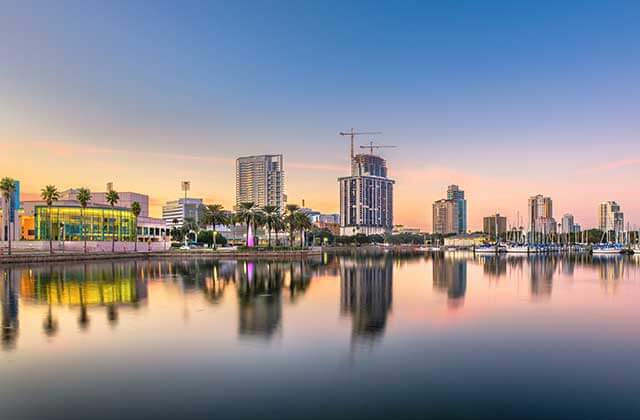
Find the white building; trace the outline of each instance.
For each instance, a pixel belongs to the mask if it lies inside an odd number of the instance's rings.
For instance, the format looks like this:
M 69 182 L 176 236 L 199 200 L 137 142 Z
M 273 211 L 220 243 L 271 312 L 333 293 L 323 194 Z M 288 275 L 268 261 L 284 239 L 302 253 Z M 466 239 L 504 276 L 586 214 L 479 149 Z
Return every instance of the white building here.
M 575 225 L 574 220 L 574 216 L 571 214 L 564 214 L 561 221 L 561 233 L 563 234 L 567 234 L 574 233 L 574 229 Z
M 167 202 L 162 208 L 162 218 L 165 222 L 167 226 L 171 228 L 176 227 L 182 227 L 185 219 L 189 219 L 193 220 L 197 223 L 201 223 L 204 211 L 203 201 L 202 199 L 192 198 L 181 199 Z
M 258 155 L 254 156 L 241 157 L 236 160 L 236 207 L 245 202 L 253 202 L 256 206 L 261 207 L 269 205 L 277 207 L 283 212 L 286 205 L 286 200 L 284 192 L 284 180 L 283 155 Z
M 598 210 L 599 229 L 606 232 L 610 231 L 621 232 L 624 230 L 624 215 L 618 203 L 614 201 L 608 201 L 600 203 Z

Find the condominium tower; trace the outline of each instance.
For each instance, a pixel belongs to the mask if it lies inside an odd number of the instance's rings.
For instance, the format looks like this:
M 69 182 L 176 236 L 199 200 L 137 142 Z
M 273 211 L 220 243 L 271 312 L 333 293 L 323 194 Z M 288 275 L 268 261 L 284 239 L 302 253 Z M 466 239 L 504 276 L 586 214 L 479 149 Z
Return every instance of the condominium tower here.
M 601 202 L 598 208 L 598 215 L 599 229 L 606 232 L 610 231 L 621 232 L 624 230 L 624 215 L 618 203 L 614 201 Z
M 269 205 L 274 206 L 283 211 L 285 206 L 283 156 L 281 155 L 262 155 L 241 157 L 236 160 L 236 207 L 245 202 L 253 202 L 256 206 L 261 207 Z
M 370 154 L 359 154 L 352 159 L 351 176 L 339 178 L 340 190 L 340 235 L 354 235 L 360 233 L 368 235 L 385 233 L 393 228 L 393 186 L 395 181 L 387 177 L 387 170 L 386 161 L 381 157 Z
M 494 215 L 488 216 L 483 218 L 483 232 L 491 237 L 496 238 L 496 231 L 499 236 L 503 236 L 507 231 L 507 219 L 505 216 L 501 216 L 498 212 Z
M 459 201 L 452 199 L 442 199 L 434 202 L 432 207 L 433 213 L 433 233 L 445 235 L 448 234 L 454 234 L 460 232 L 459 225 Z
M 467 230 L 467 203 L 464 191 L 460 189 L 458 185 L 449 185 L 447 189 L 447 199 L 457 201 L 457 207 L 458 229 L 457 233 L 465 233 Z
M 537 195 L 529 198 L 528 203 L 528 223 L 529 232 L 544 233 L 552 233 L 556 231 L 556 223 L 553 217 L 553 209 L 551 197 L 545 197 L 541 195 Z

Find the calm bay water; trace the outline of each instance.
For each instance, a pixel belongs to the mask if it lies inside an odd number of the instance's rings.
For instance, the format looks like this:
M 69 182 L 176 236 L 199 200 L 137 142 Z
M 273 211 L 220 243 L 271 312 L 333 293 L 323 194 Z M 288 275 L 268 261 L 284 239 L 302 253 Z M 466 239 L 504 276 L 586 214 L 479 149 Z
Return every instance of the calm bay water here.
M 269 262 L 186 260 L 127 261 L 0 267 L 0 293 L 2 308 L 2 338 L 0 356 L 0 412 L 3 419 L 172 418 L 493 418 L 639 418 L 640 409 L 640 257 L 476 257 L 465 255 L 397 257 L 359 254 L 327 255 L 317 259 Z

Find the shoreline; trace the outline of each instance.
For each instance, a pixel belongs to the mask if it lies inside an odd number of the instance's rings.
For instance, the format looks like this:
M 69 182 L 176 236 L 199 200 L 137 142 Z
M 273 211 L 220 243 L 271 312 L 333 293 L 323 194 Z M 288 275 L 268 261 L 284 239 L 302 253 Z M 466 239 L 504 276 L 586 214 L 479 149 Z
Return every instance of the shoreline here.
M 269 251 L 222 251 L 200 250 L 179 250 L 163 251 L 115 253 L 108 252 L 100 253 L 95 253 L 35 254 L 26 254 L 0 255 L 0 265 L 24 264 L 58 262 L 74 262 L 131 259 L 194 258 L 229 259 L 241 259 L 245 258 L 258 259 L 272 259 L 303 258 L 319 256 L 324 252 L 324 248 L 313 248 L 315 249 L 297 250 Z

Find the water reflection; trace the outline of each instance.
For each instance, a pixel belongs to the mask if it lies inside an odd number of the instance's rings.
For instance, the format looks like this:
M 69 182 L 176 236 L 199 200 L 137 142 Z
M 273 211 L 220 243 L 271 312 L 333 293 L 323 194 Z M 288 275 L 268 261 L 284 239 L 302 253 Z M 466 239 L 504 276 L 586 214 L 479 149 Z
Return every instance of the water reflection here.
M 0 290 L 2 349 L 14 351 L 22 333 L 20 319 L 21 307 L 30 306 L 38 308 L 40 333 L 53 338 L 61 331 L 77 330 L 88 335 L 94 325 L 108 325 L 114 328 L 122 321 L 121 313 L 126 310 L 136 312 L 141 305 L 148 305 L 149 285 L 153 282 L 166 283 L 183 295 L 184 299 L 174 299 L 174 306 L 182 305 L 186 314 L 190 311 L 189 298 L 201 296 L 206 304 L 223 307 L 238 304 L 232 325 L 238 339 L 270 340 L 283 334 L 283 318 L 289 305 L 304 305 L 316 277 L 327 277 L 329 283 L 322 288 L 339 294 L 340 314 L 351 320 L 351 342 L 370 342 L 385 336 L 394 296 L 394 270 L 402 272 L 407 265 L 432 263 L 432 290 L 438 294 L 446 294 L 446 307 L 461 311 L 481 293 L 482 283 L 496 287 L 500 278 L 500 288 L 516 288 L 516 284 L 527 284 L 532 300 L 549 302 L 558 285 L 553 282 L 568 281 L 576 276 L 598 281 L 604 294 L 616 294 L 622 280 L 640 272 L 640 258 L 619 256 L 557 255 L 477 256 L 470 254 L 394 254 L 376 250 L 367 252 L 353 251 L 324 255 L 317 258 L 280 261 L 217 261 L 202 259 L 100 262 L 81 264 L 55 264 L 26 267 L 4 267 L 1 272 Z M 68 317 L 61 317 L 63 310 L 72 312 L 74 325 L 70 329 Z M 396 302 L 395 306 L 401 307 L 403 302 Z M 330 279 L 337 280 L 334 287 Z
M 463 306 L 467 285 L 467 260 L 463 258 L 458 258 L 440 255 L 435 255 L 432 263 L 433 271 L 433 289 L 440 292 L 446 292 L 448 299 L 448 306 L 453 309 Z
M 1 334 L 2 348 L 5 350 L 12 350 L 15 346 L 19 329 L 19 322 L 18 313 L 19 309 L 18 300 L 18 282 L 14 271 L 10 269 L 5 269 L 3 274 L 2 283 L 0 291 L 2 304 L 2 330 Z
M 357 258 L 343 259 L 340 266 L 341 292 L 341 314 L 351 316 L 352 322 L 352 337 L 355 339 L 372 340 L 384 334 L 388 314 L 391 309 L 393 293 L 393 265 L 391 257 L 383 256 L 379 258 Z

